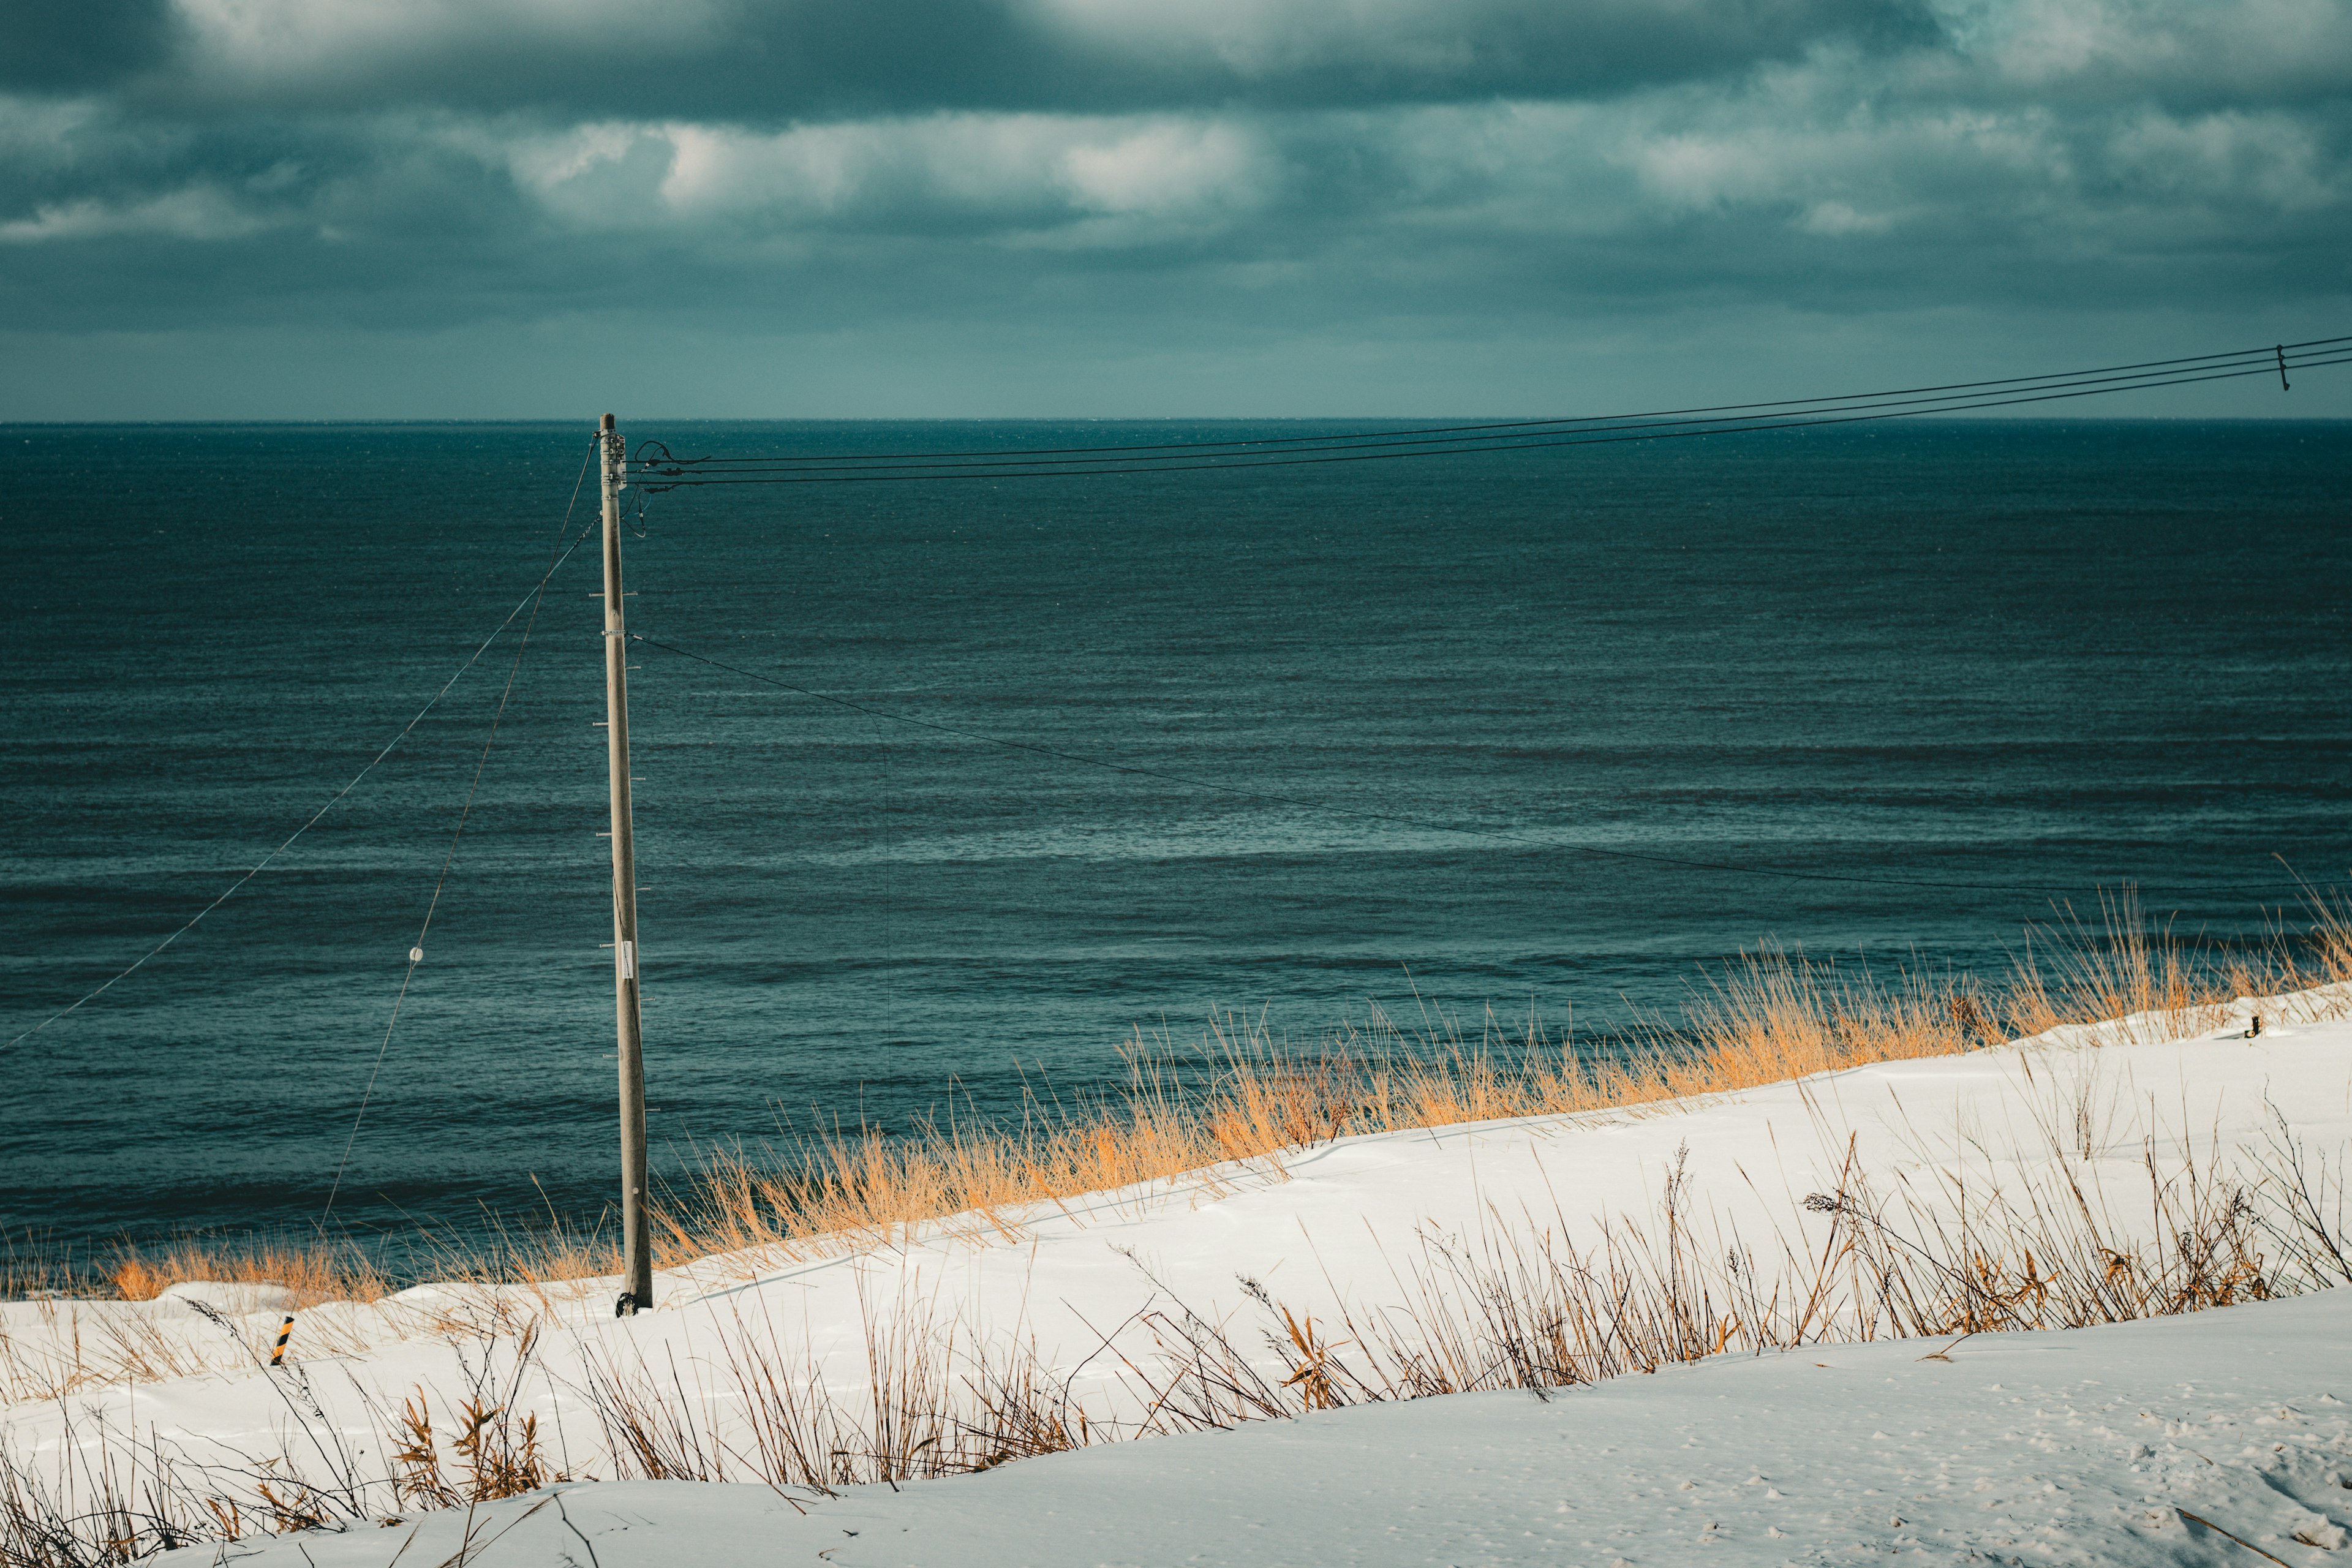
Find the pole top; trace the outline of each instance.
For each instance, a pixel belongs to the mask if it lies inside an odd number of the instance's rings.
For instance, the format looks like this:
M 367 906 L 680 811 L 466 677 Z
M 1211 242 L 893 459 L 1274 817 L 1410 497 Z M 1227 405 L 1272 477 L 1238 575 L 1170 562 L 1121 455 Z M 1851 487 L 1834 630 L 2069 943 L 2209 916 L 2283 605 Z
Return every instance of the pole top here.
M 600 428 L 604 431 L 609 432 L 614 428 L 614 415 L 606 412 L 602 417 Z

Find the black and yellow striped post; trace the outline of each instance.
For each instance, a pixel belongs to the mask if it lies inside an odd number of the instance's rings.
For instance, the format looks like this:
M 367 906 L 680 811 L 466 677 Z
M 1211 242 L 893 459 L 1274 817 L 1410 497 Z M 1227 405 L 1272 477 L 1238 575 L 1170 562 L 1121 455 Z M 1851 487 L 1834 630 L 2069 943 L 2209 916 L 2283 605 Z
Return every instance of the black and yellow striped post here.
M 289 1312 L 285 1317 L 271 1356 L 269 1363 L 272 1367 L 281 1366 L 295 1321 L 295 1316 Z

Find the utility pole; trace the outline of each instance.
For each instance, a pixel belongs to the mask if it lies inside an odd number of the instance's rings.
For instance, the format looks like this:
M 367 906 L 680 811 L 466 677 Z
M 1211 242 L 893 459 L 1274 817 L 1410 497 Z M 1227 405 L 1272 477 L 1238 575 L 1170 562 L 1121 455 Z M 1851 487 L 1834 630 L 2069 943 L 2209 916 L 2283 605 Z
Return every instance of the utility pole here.
M 612 414 L 604 414 L 601 421 L 604 628 L 613 885 L 614 941 L 623 1194 L 624 1270 L 615 1315 L 628 1316 L 653 1304 L 646 1194 L 647 1171 L 626 686 L 626 647 L 620 546 L 620 491 L 625 485 L 624 447 Z

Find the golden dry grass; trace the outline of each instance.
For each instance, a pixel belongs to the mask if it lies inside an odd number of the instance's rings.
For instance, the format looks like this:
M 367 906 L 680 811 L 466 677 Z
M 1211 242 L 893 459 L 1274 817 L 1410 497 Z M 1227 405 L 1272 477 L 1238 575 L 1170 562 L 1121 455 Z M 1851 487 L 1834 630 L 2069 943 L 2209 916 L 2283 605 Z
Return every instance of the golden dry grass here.
M 2059 1027 L 2121 1020 L 2100 1036 L 2114 1040 L 2179 1037 L 2214 1026 L 2231 1000 L 2352 982 L 2352 904 L 2317 892 L 2259 949 L 2215 949 L 2183 941 L 2146 917 L 2129 889 L 2100 898 L 2095 920 L 2064 910 L 2021 949 L 2011 973 L 1990 986 L 1969 975 L 1906 968 L 1890 979 L 1764 946 L 1699 979 L 1677 1019 L 1648 1018 L 1601 1050 L 1486 1015 L 1472 1029 L 1448 1020 L 1410 1028 L 1378 1012 L 1302 1049 L 1273 1038 L 1258 1022 L 1229 1016 L 1212 1025 L 1197 1051 L 1180 1055 L 1165 1037 L 1131 1039 L 1124 1087 L 1076 1103 L 1031 1101 L 1017 1122 L 931 1121 L 904 1134 L 872 1126 L 824 1131 L 757 1157 L 720 1153 L 656 1213 L 656 1265 L 669 1268 L 719 1253 L 871 1246 L 915 1226 L 943 1222 L 973 1235 L 1019 1236 L 1022 1212 L 1175 1178 L 1216 1183 L 1219 1168 L 1253 1161 L 1278 1171 L 1283 1154 L 1339 1136 L 1511 1118 L 1589 1112 L 1759 1087 L 1875 1062 L 1952 1054 Z M 219 1247 L 193 1241 L 158 1251 L 126 1250 L 92 1271 L 117 1295 L 146 1300 L 181 1279 L 289 1284 L 300 1299 L 375 1300 L 392 1287 L 352 1246 L 325 1240 Z M 618 1272 L 609 1233 L 583 1234 L 557 1223 L 486 1249 L 428 1242 L 423 1254 L 435 1278 L 555 1287 Z
M 717 1309 L 689 1367 L 625 1340 L 587 1339 L 570 1434 L 525 1402 L 541 1323 L 505 1312 L 452 1326 L 457 1374 L 379 1409 L 373 1445 L 301 1391 L 266 1443 L 218 1464 L 65 1400 L 59 1443 L 0 1451 L 0 1563 L 128 1565 L 165 1548 L 296 1531 L 341 1531 L 442 1509 L 467 1512 L 459 1559 L 476 1554 L 476 1507 L 572 1479 L 763 1482 L 788 1499 L 983 1470 L 1024 1458 L 1105 1443 L 1480 1390 L 1562 1391 L 1714 1356 L 1929 1336 L 1944 1345 L 1917 1359 L 1948 1361 L 1956 1340 L 1981 1332 L 2091 1326 L 2275 1299 L 2352 1281 L 2341 1162 L 2298 1142 L 2283 1118 L 2266 1149 L 2236 1148 L 2152 1113 L 2126 1131 L 2139 1157 L 2092 1161 L 2077 1132 L 2107 1114 L 2095 1053 L 2053 1074 L 2026 1070 L 2037 1137 L 1948 1166 L 1932 1148 L 1874 1173 L 1848 1150 L 1832 1184 L 1747 1233 L 1723 1225 L 1675 1163 L 1653 1208 L 1609 1215 L 1576 1241 L 1564 1212 L 1529 1207 L 1466 1236 L 1418 1227 L 1390 1258 L 1394 1294 L 1381 1301 L 1324 1300 L 1319 1317 L 1242 1278 L 1248 1304 L 1202 1313 L 1133 1258 L 1150 1292 L 1126 1343 L 1082 1384 L 1019 1331 L 988 1332 L 910 1272 L 888 1293 L 858 1286 L 866 1375 L 831 1376 L 814 1347 L 755 1300 Z
M 348 1241 L 328 1238 L 185 1236 L 168 1242 L 142 1246 L 127 1240 L 88 1253 L 53 1244 L 46 1237 L 29 1233 L 0 1242 L 0 1300 L 49 1297 L 109 1298 L 134 1301 L 152 1300 L 175 1283 L 196 1281 L 278 1286 L 288 1289 L 297 1309 L 329 1301 L 373 1302 L 395 1289 L 379 1266 Z
M 334 1242 L 243 1240 L 224 1246 L 192 1237 L 155 1250 L 125 1245 L 107 1262 L 105 1278 L 114 1295 L 128 1300 L 150 1300 L 175 1283 L 195 1280 L 278 1286 L 290 1291 L 289 1306 L 299 1309 L 331 1300 L 369 1301 L 379 1300 L 394 1289 L 378 1268 L 349 1245 Z
M 1286 1049 L 1246 1020 L 1217 1023 L 1193 1062 L 1172 1060 L 1164 1041 L 1131 1040 L 1125 1091 L 1071 1108 L 1033 1106 L 1017 1125 L 931 1123 L 905 1137 L 870 1127 L 813 1137 L 760 1163 L 736 1154 L 711 1160 L 696 1186 L 665 1211 L 656 1252 L 665 1268 L 722 1251 L 873 1243 L 917 1225 L 947 1219 L 973 1233 L 1017 1234 L 1020 1211 L 1179 1177 L 1213 1181 L 1217 1166 L 1267 1160 L 1332 1137 L 1517 1117 L 1587 1112 L 1756 1088 L 1874 1062 L 1947 1055 L 2063 1026 L 2125 1019 L 2101 1039 L 2177 1038 L 2217 1026 L 2231 1001 L 2352 981 L 2352 914 L 2342 901 L 2314 894 L 2294 930 L 2280 926 L 2260 950 L 2199 947 L 2147 920 L 2129 889 L 2101 899 L 2095 925 L 2067 910 L 2022 950 L 2005 983 L 1990 989 L 1969 975 L 1904 970 L 1890 981 L 1763 945 L 1695 986 L 1678 1021 L 1647 1020 L 1609 1054 L 1587 1053 L 1530 1024 L 1509 1029 L 1488 1013 L 1474 1033 L 1446 1022 L 1408 1031 L 1385 1016 L 1334 1032 L 1307 1051 Z
M 1864 1171 L 1850 1153 L 1833 1185 L 1754 1237 L 1715 1228 L 1693 1205 L 1677 1163 L 1654 1215 L 1613 1215 L 1580 1247 L 1563 1215 L 1498 1225 L 1470 1247 L 1422 1231 L 1396 1260 L 1402 1300 L 1308 1314 L 1244 1280 L 1260 1313 L 1254 1325 L 1199 1315 L 1160 1284 L 1139 1321 L 1157 1352 L 1107 1361 L 1108 1386 L 1081 1397 L 1019 1337 L 981 1335 L 908 1279 L 895 1307 L 864 1297 L 870 1395 L 832 1388 L 803 1342 L 740 1312 L 693 1386 L 614 1342 L 590 1360 L 585 1387 L 609 1477 L 754 1480 L 810 1491 L 969 1471 L 1090 1443 L 1477 1389 L 1570 1387 L 1731 1351 L 2118 1321 L 2282 1296 L 2352 1280 L 2341 1161 L 2295 1143 L 2283 1118 L 2267 1150 L 2234 1150 L 2156 1121 L 2131 1130 L 2143 1152 L 2113 1193 L 2080 1138 L 2105 1115 L 2093 1052 L 2043 1083 L 2033 1114 L 2046 1157 Z M 1291 1053 L 1250 1026 L 1213 1030 L 1204 1060 L 1172 1061 L 1161 1042 L 1136 1044 L 1125 1092 L 1000 1128 L 973 1125 L 814 1138 L 771 1168 L 729 1159 L 674 1205 L 664 1241 L 673 1259 L 727 1247 L 850 1243 L 940 1219 L 1017 1233 L 1017 1210 L 1166 1177 L 1214 1180 L 1214 1166 L 1355 1132 L 1601 1109 L 1756 1087 L 1869 1062 L 1951 1054 L 2049 1027 L 2081 1026 L 2084 1045 L 2210 1029 L 2233 998 L 2299 992 L 2284 1018 L 2333 1017 L 2352 1007 L 2352 926 L 2342 905 L 2315 901 L 2305 926 L 2253 952 L 2184 945 L 2142 919 L 2128 895 L 2103 902 L 2096 925 L 2062 918 L 1997 990 L 1958 975 L 1902 971 L 1890 982 L 1766 947 L 1703 979 L 1676 1022 L 1654 1021 L 1605 1057 L 1496 1022 L 1407 1031 L 1383 1016 Z M 354 1523 L 396 1510 L 466 1506 L 550 1479 L 534 1415 L 517 1404 L 539 1321 L 511 1291 L 446 1322 L 466 1385 L 431 1407 L 420 1388 L 390 1423 L 375 1469 L 315 1405 L 289 1405 L 300 1445 L 241 1466 L 207 1467 L 100 1423 L 53 1474 L 35 1455 L 0 1455 L 0 1560 L 129 1563 L 163 1545 Z M 233 1256 L 193 1245 L 112 1259 L 117 1289 L 150 1295 L 173 1278 L 264 1279 L 352 1297 L 380 1287 L 349 1253 L 253 1247 Z M 446 1276 L 558 1283 L 611 1265 L 600 1241 L 560 1226 L 485 1254 L 442 1250 Z M 148 1383 L 189 1370 L 145 1313 L 99 1312 L 147 1337 L 106 1347 L 110 1363 Z M 73 1376 L 42 1397 L 91 1384 L 76 1346 Z

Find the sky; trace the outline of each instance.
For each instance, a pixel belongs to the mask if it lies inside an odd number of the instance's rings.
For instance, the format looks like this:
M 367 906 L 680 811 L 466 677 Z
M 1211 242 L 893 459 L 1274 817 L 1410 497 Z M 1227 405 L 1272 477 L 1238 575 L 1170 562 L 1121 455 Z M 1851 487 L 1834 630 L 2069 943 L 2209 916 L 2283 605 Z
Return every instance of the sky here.
M 0 0 L 0 420 L 575 417 L 611 407 L 634 416 L 853 417 L 1457 416 L 1611 412 L 1674 398 L 1794 395 L 2095 365 L 2352 332 L 2352 0 Z M 2308 373 L 2291 395 L 2256 383 L 2133 395 L 2080 412 L 2190 416 L 2352 415 L 2350 367 Z

